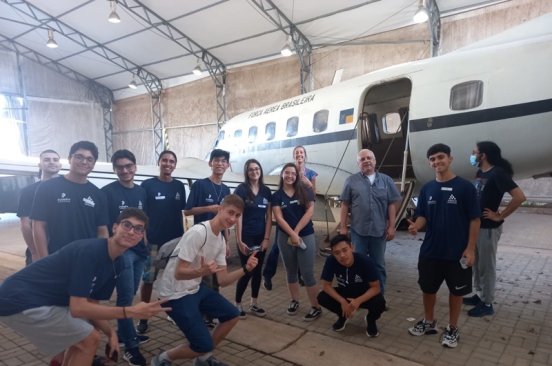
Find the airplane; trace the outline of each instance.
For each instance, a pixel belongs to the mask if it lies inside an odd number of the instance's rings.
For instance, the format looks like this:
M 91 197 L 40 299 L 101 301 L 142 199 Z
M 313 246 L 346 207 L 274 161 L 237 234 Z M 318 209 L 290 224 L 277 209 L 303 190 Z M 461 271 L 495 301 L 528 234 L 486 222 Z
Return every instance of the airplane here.
M 404 198 L 397 215 L 401 216 L 419 185 L 434 178 L 425 155 L 428 147 L 439 142 L 448 144 L 452 149 L 454 172 L 469 179 L 476 173 L 467 160 L 476 141 L 492 140 L 502 148 L 504 156 L 512 162 L 517 179 L 552 175 L 552 88 L 552 71 L 549 65 L 552 55 L 552 12 L 499 34 L 445 55 L 388 67 L 324 88 L 240 114 L 223 124 L 213 147 L 229 150 L 235 174 L 227 173 L 224 178 L 235 186 L 242 180 L 241 168 L 246 160 L 253 157 L 260 161 L 265 171 L 265 179 L 274 190 L 278 182 L 278 173 L 284 164 L 292 160 L 292 148 L 298 145 L 305 146 L 308 155 L 307 166 L 319 173 L 316 193 L 326 199 L 340 195 L 345 178 L 358 171 L 355 154 L 362 148 L 372 149 L 378 161 L 378 170 L 396 179 Z M 180 160 L 173 175 L 190 185 L 193 180 L 210 174 L 206 163 L 198 159 Z M 116 179 L 109 164 L 98 164 L 93 173 L 101 179 Z M 138 167 L 137 180 L 157 175 L 156 167 Z M 17 168 L 8 168 L 0 161 L 0 173 L 17 174 Z

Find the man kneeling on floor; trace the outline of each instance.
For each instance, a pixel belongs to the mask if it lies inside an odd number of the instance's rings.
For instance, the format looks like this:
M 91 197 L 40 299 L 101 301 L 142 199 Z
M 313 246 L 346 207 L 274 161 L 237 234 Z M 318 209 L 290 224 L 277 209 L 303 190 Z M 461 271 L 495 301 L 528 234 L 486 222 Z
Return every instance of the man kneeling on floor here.
M 202 277 L 216 274 L 220 286 L 227 286 L 253 270 L 258 262 L 254 254 L 250 256 L 243 267 L 231 272 L 226 271 L 226 245 L 222 231 L 231 227 L 240 219 L 245 204 L 239 196 L 232 194 L 225 197 L 218 209 L 217 215 L 213 219 L 194 226 L 186 232 L 173 252 L 164 272 L 159 287 L 160 296 L 170 300 L 164 305 L 173 308 L 168 313 L 187 338 L 189 344 L 178 346 L 153 357 L 151 366 L 170 366 L 172 361 L 180 359 L 194 359 L 193 366 L 227 365 L 215 359 L 211 352 L 227 335 L 238 322 L 239 310 L 221 295 L 200 282 Z M 219 324 L 211 335 L 203 320 L 204 316 L 219 319 Z
M 71 243 L 54 253 L 35 262 L 7 278 L 0 288 L 0 321 L 24 336 L 43 353 L 49 356 L 57 354 L 66 349 L 62 366 L 77 366 L 90 365 L 100 342 L 100 330 L 108 337 L 108 344 L 110 351 L 105 355 L 115 360 L 119 349 L 116 331 L 110 327 L 108 320 L 131 317 L 136 318 L 149 318 L 156 314 L 171 309 L 160 305 L 163 301 L 138 304 L 126 307 L 115 307 L 98 304 L 99 300 L 109 300 L 115 286 L 117 276 L 123 269 L 122 254 L 142 240 L 148 219 L 141 209 L 129 208 L 121 212 L 113 226 L 113 235 L 108 239 L 99 238 L 78 240 Z
M 331 251 L 333 255 L 327 258 L 321 274 L 322 291 L 318 295 L 319 304 L 338 315 L 337 321 L 333 324 L 332 329 L 337 332 L 342 331 L 345 327 L 347 322 L 359 308 L 368 309 L 365 319 L 367 337 L 379 337 L 376 321 L 385 309 L 386 301 L 381 293 L 377 270 L 369 256 L 354 252 L 350 239 L 345 235 L 336 235 L 330 242 Z M 336 277 L 337 287 L 332 287 L 333 278 Z

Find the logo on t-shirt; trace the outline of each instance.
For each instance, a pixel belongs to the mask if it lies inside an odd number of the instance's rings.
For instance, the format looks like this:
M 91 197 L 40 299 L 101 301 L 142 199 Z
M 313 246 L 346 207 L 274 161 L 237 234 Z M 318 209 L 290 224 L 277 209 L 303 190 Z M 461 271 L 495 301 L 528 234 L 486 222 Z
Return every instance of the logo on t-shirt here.
M 158 192 L 157 196 L 154 198 L 157 200 L 164 200 L 165 198 L 165 197 L 163 194 L 162 196 L 160 192 Z
M 83 198 L 83 201 L 84 205 L 91 207 L 95 207 L 95 203 L 91 196 L 86 197 L 88 198 Z
M 209 203 L 213 203 L 214 201 L 211 195 L 210 193 L 207 198 L 204 200 Z
M 356 273 L 354 280 L 355 283 L 362 283 L 363 281 L 361 277 L 357 274 Z
M 457 201 L 454 195 L 452 194 L 451 193 L 447 201 L 448 204 L 455 204 L 456 206 L 457 202 Z
M 61 193 L 61 197 L 57 199 L 57 202 L 60 203 L 71 203 L 71 199 L 68 197 L 67 197 L 65 193 Z
M 141 201 L 142 200 L 139 200 L 138 205 L 138 209 L 143 209 L 143 205 Z
M 175 200 L 180 200 L 180 195 L 178 191 L 175 196 Z
M 128 204 L 127 206 L 124 200 L 122 200 L 120 205 L 119 206 L 119 210 L 121 210 L 121 211 L 127 208 L 128 208 Z

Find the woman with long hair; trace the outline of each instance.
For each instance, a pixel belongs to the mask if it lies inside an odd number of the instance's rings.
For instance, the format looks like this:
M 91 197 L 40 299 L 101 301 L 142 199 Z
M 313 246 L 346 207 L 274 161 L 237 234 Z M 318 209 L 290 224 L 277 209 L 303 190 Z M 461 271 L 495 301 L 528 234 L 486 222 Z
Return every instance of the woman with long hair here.
M 310 189 L 305 189 L 301 183 L 299 170 L 294 163 L 288 163 L 283 167 L 280 177 L 279 190 L 274 193 L 272 203 L 274 216 L 278 225 L 277 242 L 286 270 L 288 288 L 291 300 L 287 310 L 288 315 L 295 315 L 299 307 L 299 296 L 298 269 L 301 271 L 311 308 L 308 313 L 304 316 L 303 321 L 313 321 L 321 315 L 321 309 L 317 300 L 318 287 L 314 274 L 314 263 L 316 247 L 313 225 L 311 220 L 314 209 L 314 195 Z
M 299 176 L 300 180 L 305 187 L 312 190 L 313 194 L 316 194 L 316 180 L 318 173 L 313 170 L 306 167 L 307 155 L 306 150 L 304 146 L 298 145 L 293 150 L 293 156 L 294 160 L 299 172 Z
M 253 271 L 240 278 L 237 283 L 235 295 L 235 301 L 241 318 L 245 318 L 246 314 L 241 304 L 243 295 L 251 279 L 251 299 L 249 311 L 255 315 L 263 318 L 266 314 L 266 310 L 258 306 L 257 302 L 261 281 L 262 266 L 265 254 L 269 244 L 269 240 L 272 224 L 272 214 L 271 205 L 272 195 L 270 189 L 263 183 L 263 172 L 261 164 L 255 159 L 248 159 L 244 165 L 244 172 L 245 182 L 236 187 L 235 194 L 244 199 L 245 205 L 243 214 L 236 226 L 237 244 L 241 264 L 246 265 L 249 255 L 255 255 L 258 260 L 258 264 Z

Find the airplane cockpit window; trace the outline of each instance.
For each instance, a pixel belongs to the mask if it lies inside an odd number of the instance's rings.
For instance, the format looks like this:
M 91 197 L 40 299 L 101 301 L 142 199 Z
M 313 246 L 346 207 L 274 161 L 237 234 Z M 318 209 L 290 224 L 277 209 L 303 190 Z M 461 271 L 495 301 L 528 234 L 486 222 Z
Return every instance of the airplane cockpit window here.
M 389 134 L 394 134 L 400 132 L 401 128 L 401 119 L 399 113 L 395 112 L 391 112 L 393 113 L 388 113 L 383 116 L 382 118 L 382 122 L 384 133 Z
M 257 126 L 253 126 L 249 128 L 248 137 L 248 141 L 251 143 L 255 141 L 257 136 Z
M 298 117 L 292 117 L 287 120 L 286 132 L 286 136 L 289 137 L 291 137 L 296 135 L 298 131 L 298 127 L 299 119 Z
M 474 80 L 455 85 L 451 90 L 450 99 L 450 108 L 453 110 L 464 110 L 478 107 L 482 103 L 483 91 L 483 82 L 479 80 Z
M 268 122 L 265 128 L 265 139 L 268 141 L 272 140 L 275 138 L 276 128 L 276 123 L 274 122 Z
M 243 130 L 239 129 L 235 131 L 234 134 L 234 138 L 238 139 L 242 137 L 242 131 Z
M 328 125 L 328 119 L 329 111 L 327 110 L 320 110 L 314 114 L 313 121 L 313 132 L 321 132 L 326 130 Z

